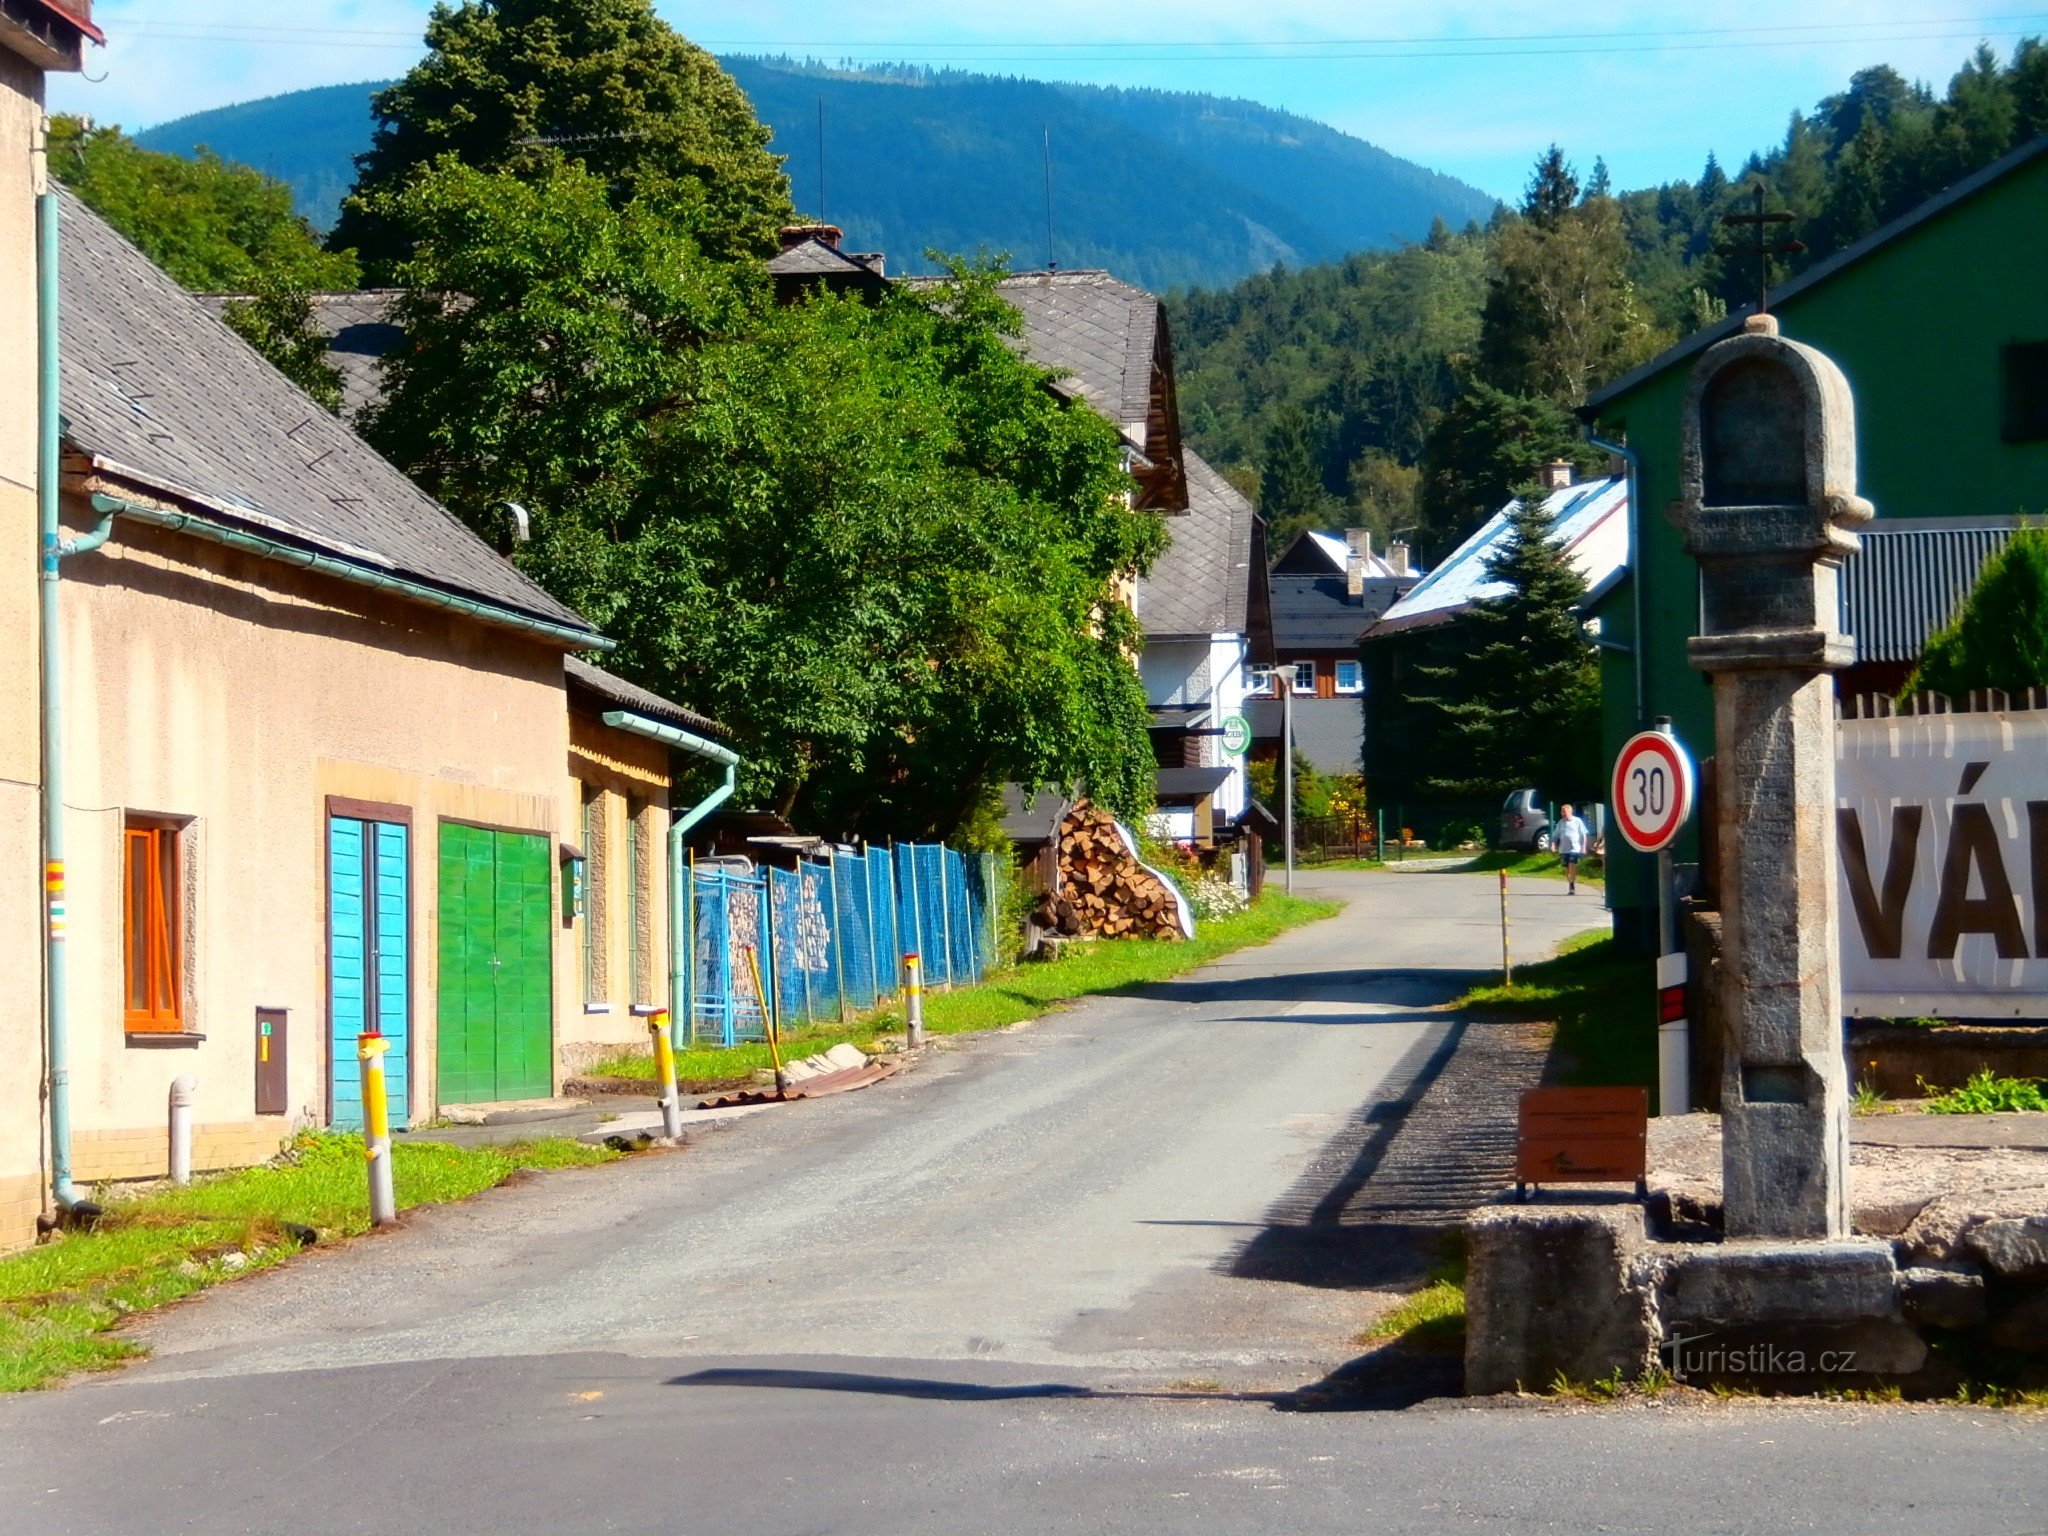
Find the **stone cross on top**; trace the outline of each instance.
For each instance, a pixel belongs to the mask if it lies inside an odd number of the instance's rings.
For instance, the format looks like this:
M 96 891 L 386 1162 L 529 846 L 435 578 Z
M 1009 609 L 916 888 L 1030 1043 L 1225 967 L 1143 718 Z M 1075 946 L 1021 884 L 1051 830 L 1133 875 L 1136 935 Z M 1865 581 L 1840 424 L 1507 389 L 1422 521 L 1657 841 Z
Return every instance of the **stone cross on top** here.
M 1855 530 L 1874 510 L 1858 494 L 1853 398 L 1846 377 L 1822 352 L 1780 337 L 1776 318 L 1762 313 L 1705 353 L 1690 377 L 1683 414 L 1682 497 L 1669 511 L 1702 569 L 1702 633 L 1690 643 L 1691 661 L 1712 676 L 1719 785 L 1716 837 L 1722 876 L 1724 971 L 1730 980 L 1732 1030 L 1723 1081 L 1724 1201 L 1729 1238 L 1833 1238 L 1847 1235 L 1848 1100 L 1842 1036 L 1837 901 L 1833 671 L 1853 661 L 1853 641 L 1838 630 L 1840 564 L 1859 547 Z

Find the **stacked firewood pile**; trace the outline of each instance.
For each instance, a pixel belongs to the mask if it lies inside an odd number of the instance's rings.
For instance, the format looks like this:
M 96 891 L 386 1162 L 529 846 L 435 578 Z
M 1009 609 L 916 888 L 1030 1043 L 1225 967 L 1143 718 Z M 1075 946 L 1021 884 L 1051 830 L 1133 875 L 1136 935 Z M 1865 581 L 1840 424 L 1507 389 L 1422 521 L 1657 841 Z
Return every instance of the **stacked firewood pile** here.
M 1146 870 L 1130 852 L 1112 816 L 1082 801 L 1062 820 L 1059 842 L 1059 890 L 1042 895 L 1031 915 L 1032 922 L 1050 934 L 1068 938 L 1081 936 L 1182 938 L 1177 897 L 1159 877 Z

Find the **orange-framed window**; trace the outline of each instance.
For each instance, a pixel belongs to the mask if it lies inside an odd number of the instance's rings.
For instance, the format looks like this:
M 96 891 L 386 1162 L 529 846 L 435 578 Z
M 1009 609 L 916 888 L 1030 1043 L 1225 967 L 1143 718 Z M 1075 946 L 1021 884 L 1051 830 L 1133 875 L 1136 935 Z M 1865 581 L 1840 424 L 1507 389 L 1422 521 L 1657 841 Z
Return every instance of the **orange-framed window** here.
M 124 830 L 124 921 L 125 1027 L 130 1033 L 179 1032 L 183 1029 L 180 987 L 183 970 L 183 938 L 180 908 L 179 833 L 175 826 L 130 820 Z

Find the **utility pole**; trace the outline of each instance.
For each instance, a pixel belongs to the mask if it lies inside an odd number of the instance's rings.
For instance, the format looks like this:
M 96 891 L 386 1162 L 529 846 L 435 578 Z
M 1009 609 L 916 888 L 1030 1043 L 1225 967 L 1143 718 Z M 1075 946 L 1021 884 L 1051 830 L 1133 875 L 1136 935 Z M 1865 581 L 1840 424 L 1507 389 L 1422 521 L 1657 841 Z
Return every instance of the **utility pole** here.
M 1284 855 L 1284 889 L 1290 896 L 1294 889 L 1295 851 L 1293 763 L 1292 704 L 1291 667 L 1284 664 L 1275 668 L 1274 677 L 1280 690 L 1283 715 L 1282 776 Z

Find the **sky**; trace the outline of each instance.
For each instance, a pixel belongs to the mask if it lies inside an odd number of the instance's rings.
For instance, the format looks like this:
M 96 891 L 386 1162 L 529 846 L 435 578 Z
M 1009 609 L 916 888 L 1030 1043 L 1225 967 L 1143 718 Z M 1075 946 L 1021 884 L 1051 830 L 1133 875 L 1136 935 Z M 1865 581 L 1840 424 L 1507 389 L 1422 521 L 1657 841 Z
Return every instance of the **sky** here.
M 1584 170 L 1603 156 L 1620 188 L 1698 176 L 1710 150 L 1731 166 L 1781 140 L 1789 113 L 1841 88 L 1855 69 L 1883 62 L 1941 89 L 1981 38 L 2006 55 L 2020 36 L 2048 36 L 2048 0 L 1929 0 L 1811 0 L 1792 8 L 1767 0 L 1721 0 L 1713 6 L 1654 5 L 1613 0 L 1445 0 L 1426 6 L 1347 0 L 1142 0 L 1036 0 L 1030 7 L 963 4 L 953 0 L 657 0 L 657 10 L 687 36 L 717 52 L 784 53 L 836 61 L 921 63 L 1048 79 L 1187 90 L 1243 97 L 1318 119 L 1507 199 L 1518 198 L 1535 158 L 1554 141 Z M 396 76 L 417 59 L 430 0 L 295 0 L 291 7 L 253 7 L 241 0 L 98 0 L 94 12 L 110 43 L 90 56 L 85 77 L 52 77 L 51 106 L 136 130 L 194 111 L 311 86 Z

